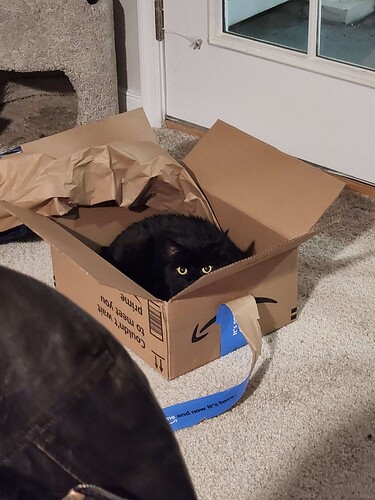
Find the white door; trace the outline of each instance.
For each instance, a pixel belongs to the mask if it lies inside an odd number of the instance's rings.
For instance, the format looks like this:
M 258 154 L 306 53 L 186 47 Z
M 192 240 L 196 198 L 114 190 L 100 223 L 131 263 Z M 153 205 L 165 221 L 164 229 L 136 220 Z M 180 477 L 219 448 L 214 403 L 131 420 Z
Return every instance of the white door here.
M 258 0 L 164 0 L 164 45 L 161 53 L 164 58 L 165 70 L 163 111 L 168 116 L 209 128 L 217 119 L 221 119 L 290 154 L 352 177 L 375 183 L 375 44 L 374 0 L 321 0 L 298 0 L 267 2 L 280 5 L 247 19 L 233 18 L 244 4 L 252 4 L 252 9 L 263 2 Z M 360 34 L 362 24 L 367 28 L 367 35 Z M 301 36 L 297 41 L 292 36 L 297 30 Z

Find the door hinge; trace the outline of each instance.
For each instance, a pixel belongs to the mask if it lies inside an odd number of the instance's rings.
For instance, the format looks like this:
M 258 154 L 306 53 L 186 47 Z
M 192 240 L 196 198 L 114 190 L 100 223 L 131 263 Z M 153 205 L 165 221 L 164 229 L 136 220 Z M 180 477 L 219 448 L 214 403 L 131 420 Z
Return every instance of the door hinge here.
M 155 16 L 155 22 L 156 40 L 159 41 L 163 41 L 164 39 L 164 11 L 163 0 L 155 0 L 154 2 Z

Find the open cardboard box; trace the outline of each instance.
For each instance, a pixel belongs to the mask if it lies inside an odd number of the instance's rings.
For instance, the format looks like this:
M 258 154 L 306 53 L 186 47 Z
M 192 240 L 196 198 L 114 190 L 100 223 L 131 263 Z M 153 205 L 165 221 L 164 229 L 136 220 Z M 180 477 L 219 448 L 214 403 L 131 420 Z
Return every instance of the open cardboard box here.
M 82 207 L 64 216 L 51 218 L 16 205 L 2 202 L 2 206 L 51 244 L 55 287 L 104 324 L 121 343 L 134 352 L 169 380 L 220 357 L 220 332 L 215 317 L 218 305 L 251 293 L 257 300 L 262 332 L 267 334 L 293 321 L 297 316 L 298 265 L 297 260 L 298 246 L 314 234 L 309 231 L 344 187 L 343 182 L 252 137 L 219 120 L 204 136 L 183 161 L 189 175 L 195 179 L 209 203 L 207 217 L 211 209 L 220 225 L 242 249 L 255 239 L 255 255 L 203 277 L 167 302 L 155 298 L 102 259 L 95 251 L 101 245 L 109 244 L 120 231 L 130 223 L 161 210 L 152 206 L 138 213 L 126 207 L 100 206 Z M 106 119 L 24 145 L 23 152 L 46 153 L 58 158 L 82 149 L 124 139 L 129 143 L 143 141 L 156 145 L 157 141 L 142 111 L 138 110 Z

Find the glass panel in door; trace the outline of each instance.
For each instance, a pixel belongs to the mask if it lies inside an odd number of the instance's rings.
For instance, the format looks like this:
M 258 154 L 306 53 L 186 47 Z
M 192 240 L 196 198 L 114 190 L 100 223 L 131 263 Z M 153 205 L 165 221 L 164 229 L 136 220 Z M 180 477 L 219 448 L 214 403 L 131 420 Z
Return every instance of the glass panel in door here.
M 373 70 L 375 69 L 375 14 L 374 12 L 375 0 L 352 0 L 348 1 L 332 0 L 322 0 L 320 7 L 321 13 L 320 31 L 318 51 L 318 55 L 325 58 Z
M 309 56 L 314 57 L 328 59 L 371 70 L 375 70 L 375 0 L 223 0 L 224 16 L 224 31 L 231 34 L 308 54 L 309 39 L 313 41 L 310 45 Z M 310 2 L 316 15 L 316 25 L 310 24 L 311 30 L 315 33 L 309 33 L 309 20 Z
M 228 33 L 255 40 L 301 52 L 307 53 L 308 39 L 308 26 L 309 0 L 224 0 L 224 30 Z

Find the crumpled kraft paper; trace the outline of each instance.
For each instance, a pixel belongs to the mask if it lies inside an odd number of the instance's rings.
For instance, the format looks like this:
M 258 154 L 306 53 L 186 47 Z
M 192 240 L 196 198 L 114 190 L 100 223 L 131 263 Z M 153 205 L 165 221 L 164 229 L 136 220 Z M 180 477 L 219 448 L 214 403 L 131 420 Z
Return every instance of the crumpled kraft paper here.
M 22 153 L 0 159 L 0 199 L 35 211 L 46 216 L 63 215 L 76 206 L 91 206 L 102 202 L 115 201 L 120 207 L 128 207 L 137 211 L 147 206 L 160 210 L 195 214 L 214 220 L 214 216 L 202 192 L 188 172 L 157 144 L 151 141 L 117 142 L 86 148 L 69 155 L 57 158 L 41 153 Z M 18 220 L 3 209 L 0 209 L 0 231 L 4 231 L 20 224 Z

